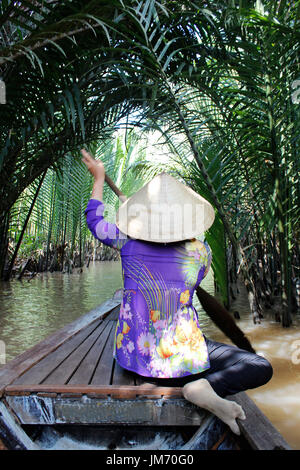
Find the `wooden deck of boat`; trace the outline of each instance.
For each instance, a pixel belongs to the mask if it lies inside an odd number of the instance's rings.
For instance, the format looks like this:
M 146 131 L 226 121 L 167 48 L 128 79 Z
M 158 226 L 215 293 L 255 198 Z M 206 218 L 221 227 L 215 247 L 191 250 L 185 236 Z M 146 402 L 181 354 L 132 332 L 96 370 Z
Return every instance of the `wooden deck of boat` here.
M 113 357 L 114 334 L 118 317 L 120 305 L 119 301 L 110 300 L 80 319 L 69 325 L 16 358 L 4 368 L 0 369 L 0 393 L 9 396 L 38 392 L 40 396 L 51 396 L 55 393 L 64 394 L 86 394 L 100 397 L 133 398 L 139 395 L 154 397 L 177 397 L 182 396 L 180 388 L 160 387 L 145 383 L 140 378 L 136 378 L 118 365 Z
M 113 357 L 114 334 L 120 306 L 120 299 L 110 299 L 82 317 L 53 334 L 0 369 L 0 428 L 2 415 L 10 411 L 19 424 L 55 425 L 60 424 L 105 424 L 155 426 L 200 426 L 213 416 L 183 399 L 181 387 L 161 387 L 144 382 L 141 378 L 136 378 L 118 365 Z M 289 448 L 282 437 L 244 392 L 230 398 L 238 402 L 246 409 L 247 419 L 240 423 L 242 433 L 255 449 Z

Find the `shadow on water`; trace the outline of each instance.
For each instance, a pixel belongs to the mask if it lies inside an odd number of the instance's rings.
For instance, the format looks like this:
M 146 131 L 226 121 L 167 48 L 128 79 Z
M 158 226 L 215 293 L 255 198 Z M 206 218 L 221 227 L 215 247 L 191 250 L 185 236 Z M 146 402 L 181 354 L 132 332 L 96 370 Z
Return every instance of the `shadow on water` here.
M 9 361 L 52 333 L 66 325 L 112 296 L 115 291 L 122 287 L 121 262 L 94 262 L 81 273 L 66 274 L 56 273 L 47 273 L 41 274 L 29 281 L 24 278 L 22 281 L 13 280 L 9 282 L 1 283 L 0 298 L 0 343 L 5 346 L 6 361 Z M 262 324 L 254 325 L 250 314 L 246 292 L 241 287 L 239 296 L 232 306 L 232 311 L 238 310 L 241 318 L 236 322 L 247 335 L 257 352 L 264 355 L 272 364 L 274 371 L 273 379 L 266 385 L 247 392 L 294 449 L 300 449 L 300 315 L 293 315 L 293 325 L 288 329 L 284 329 L 275 321 L 271 311 L 266 311 Z M 231 343 L 203 311 L 195 294 L 193 303 L 198 312 L 202 329 L 206 336 L 218 341 Z M 214 291 L 212 271 L 200 285 L 212 295 Z

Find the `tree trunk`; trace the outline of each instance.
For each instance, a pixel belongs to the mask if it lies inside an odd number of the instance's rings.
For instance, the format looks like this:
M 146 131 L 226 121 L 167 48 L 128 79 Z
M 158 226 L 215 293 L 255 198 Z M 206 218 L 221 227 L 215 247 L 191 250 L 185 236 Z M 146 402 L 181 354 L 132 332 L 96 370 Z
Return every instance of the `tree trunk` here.
M 0 226 L 0 275 L 1 279 L 4 279 L 5 277 L 6 264 L 8 252 L 8 235 L 9 223 L 10 215 L 9 211 L 5 213 L 1 219 Z
M 5 274 L 4 279 L 6 282 L 10 278 L 14 263 L 21 245 L 23 237 L 33 209 L 38 195 L 43 182 L 47 171 L 46 169 L 41 178 L 37 189 L 32 202 L 25 221 L 17 244 L 11 260 L 9 266 L 9 267 Z

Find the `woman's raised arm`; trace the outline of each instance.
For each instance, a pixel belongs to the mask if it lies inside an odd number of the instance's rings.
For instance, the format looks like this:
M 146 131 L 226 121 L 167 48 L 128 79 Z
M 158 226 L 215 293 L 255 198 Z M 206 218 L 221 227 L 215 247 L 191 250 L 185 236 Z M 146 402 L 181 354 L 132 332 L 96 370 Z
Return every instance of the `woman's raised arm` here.
M 120 250 L 127 241 L 127 236 L 120 231 L 116 225 L 105 220 L 103 213 L 104 213 L 104 203 L 102 202 L 103 194 L 103 189 L 105 178 L 105 171 L 103 163 L 94 159 L 86 150 L 82 149 L 81 152 L 83 157 L 82 160 L 83 161 L 94 178 L 94 183 L 92 193 L 85 212 L 88 227 L 94 237 L 109 246 Z
M 83 157 L 82 160 L 85 164 L 88 170 L 94 178 L 94 183 L 92 193 L 90 198 L 95 199 L 102 201 L 103 193 L 103 189 L 105 178 L 105 171 L 103 163 L 94 159 L 85 149 L 81 149 L 81 153 Z

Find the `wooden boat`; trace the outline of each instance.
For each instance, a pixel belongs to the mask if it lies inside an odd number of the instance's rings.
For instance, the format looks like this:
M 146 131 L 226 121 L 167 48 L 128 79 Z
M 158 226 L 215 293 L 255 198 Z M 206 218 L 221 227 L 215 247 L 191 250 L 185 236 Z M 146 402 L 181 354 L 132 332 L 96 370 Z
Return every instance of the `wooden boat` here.
M 227 426 L 212 414 L 195 406 L 184 399 L 181 388 L 173 387 L 160 387 L 146 382 L 129 374 L 116 363 L 112 354 L 115 329 L 120 306 L 120 296 L 116 295 L 85 315 L 53 334 L 11 361 L 0 369 L 0 448 L 18 450 L 76 448 L 117 449 L 187 450 L 257 449 L 262 450 L 291 449 L 281 435 L 247 395 L 243 392 L 229 398 L 243 405 L 247 419 L 239 423 L 241 436 L 234 435 Z

